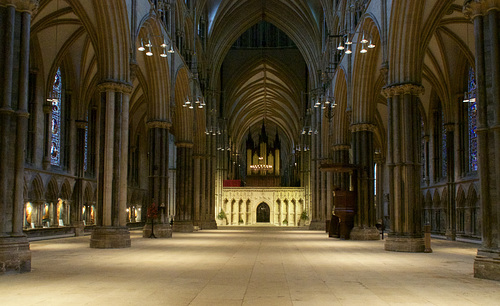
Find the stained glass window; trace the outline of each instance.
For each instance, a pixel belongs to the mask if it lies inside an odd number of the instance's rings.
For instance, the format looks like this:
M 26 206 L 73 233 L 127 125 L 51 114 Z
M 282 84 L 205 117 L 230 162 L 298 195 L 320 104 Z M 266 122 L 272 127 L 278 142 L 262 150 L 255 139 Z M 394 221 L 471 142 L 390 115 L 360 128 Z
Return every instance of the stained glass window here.
M 442 168 L 441 177 L 444 178 L 447 176 L 447 135 L 444 117 L 444 111 L 441 110 L 441 120 L 442 140 L 441 146 L 442 154 Z
M 88 157 L 88 125 L 85 126 L 84 144 L 84 171 L 87 171 Z M 87 117 L 87 123 L 88 121 L 88 115 Z
M 61 162 L 61 111 L 61 101 L 62 91 L 61 72 L 59 67 L 54 77 L 54 81 L 50 100 L 52 104 L 52 114 L 51 131 L 52 135 L 51 150 L 51 164 L 54 165 L 59 166 Z
M 469 171 L 477 171 L 478 164 L 477 159 L 477 136 L 476 132 L 477 122 L 477 115 L 476 92 L 476 87 L 475 74 L 472 66 L 469 70 L 468 87 L 468 93 L 470 102 L 468 102 L 468 129 L 469 151 Z
M 426 167 L 425 166 L 426 162 L 425 155 L 425 147 L 426 143 L 425 136 L 425 130 L 424 121 L 422 116 L 420 116 L 421 126 L 421 146 L 420 150 L 421 160 L 421 171 L 422 179 L 425 179 L 425 171 Z

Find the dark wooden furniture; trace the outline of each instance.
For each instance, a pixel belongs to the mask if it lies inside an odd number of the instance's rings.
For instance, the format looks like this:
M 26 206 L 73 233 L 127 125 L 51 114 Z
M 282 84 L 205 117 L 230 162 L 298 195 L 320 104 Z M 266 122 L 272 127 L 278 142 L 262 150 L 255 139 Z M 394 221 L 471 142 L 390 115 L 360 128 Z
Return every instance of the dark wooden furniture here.
M 334 214 L 329 227 L 329 237 L 338 237 L 346 240 L 350 238 L 350 233 L 354 225 L 354 218 L 357 212 L 357 207 L 356 196 L 357 192 L 356 189 L 358 184 L 357 179 L 358 168 L 354 165 L 336 163 L 338 164 L 322 164 L 319 169 L 322 171 L 337 173 L 349 173 L 351 185 L 349 190 L 337 190 L 333 191 L 333 195 Z M 336 224 L 337 220 L 336 217 L 338 217 L 338 228 Z M 336 232 L 338 229 L 338 235 Z
M 356 212 L 357 207 L 356 202 L 356 191 L 348 191 L 338 190 L 334 192 L 334 203 L 335 207 L 334 211 L 335 215 L 339 218 L 339 237 L 346 240 L 350 238 L 350 233 L 354 225 L 354 219 Z

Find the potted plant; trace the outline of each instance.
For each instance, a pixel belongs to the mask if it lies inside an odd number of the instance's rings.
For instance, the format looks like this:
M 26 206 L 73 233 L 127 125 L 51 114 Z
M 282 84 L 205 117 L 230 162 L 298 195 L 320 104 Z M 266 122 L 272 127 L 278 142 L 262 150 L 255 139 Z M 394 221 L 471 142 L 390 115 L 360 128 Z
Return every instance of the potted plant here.
M 156 236 L 154 234 L 154 220 L 158 218 L 159 214 L 158 208 L 154 201 L 152 205 L 148 207 L 147 212 L 147 216 L 151 221 L 151 233 L 149 237 L 150 238 L 156 238 Z
M 217 218 L 220 220 L 225 220 L 227 225 L 227 217 L 224 211 L 224 210 L 221 209 L 221 210 L 218 215 Z
M 284 226 L 288 226 L 288 221 L 286 218 L 284 221 L 283 219 L 283 224 Z
M 305 225 L 305 222 L 309 219 L 308 215 L 306 211 L 302 211 L 301 215 L 300 216 L 300 221 L 302 221 L 302 225 Z
M 239 218 L 239 225 L 242 225 L 244 223 L 243 220 L 244 219 Z

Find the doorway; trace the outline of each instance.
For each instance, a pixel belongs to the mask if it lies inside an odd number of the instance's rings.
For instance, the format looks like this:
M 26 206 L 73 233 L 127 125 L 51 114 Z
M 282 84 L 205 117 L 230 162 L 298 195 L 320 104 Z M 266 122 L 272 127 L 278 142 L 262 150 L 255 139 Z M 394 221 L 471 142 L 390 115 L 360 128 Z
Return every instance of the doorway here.
M 269 206 L 265 203 L 262 203 L 258 205 L 257 210 L 257 223 L 269 223 L 270 221 L 270 210 Z

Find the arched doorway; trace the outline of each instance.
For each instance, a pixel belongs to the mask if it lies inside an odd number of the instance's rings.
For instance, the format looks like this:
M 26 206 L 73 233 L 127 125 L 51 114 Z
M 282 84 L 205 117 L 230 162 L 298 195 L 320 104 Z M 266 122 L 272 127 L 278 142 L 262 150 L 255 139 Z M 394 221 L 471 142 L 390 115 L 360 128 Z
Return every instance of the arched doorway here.
M 260 223 L 269 223 L 270 221 L 270 210 L 269 206 L 265 203 L 264 202 L 260 204 L 259 204 L 257 208 L 257 222 Z

